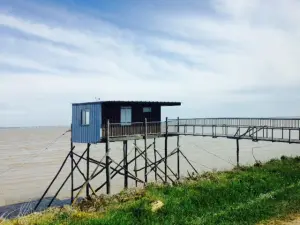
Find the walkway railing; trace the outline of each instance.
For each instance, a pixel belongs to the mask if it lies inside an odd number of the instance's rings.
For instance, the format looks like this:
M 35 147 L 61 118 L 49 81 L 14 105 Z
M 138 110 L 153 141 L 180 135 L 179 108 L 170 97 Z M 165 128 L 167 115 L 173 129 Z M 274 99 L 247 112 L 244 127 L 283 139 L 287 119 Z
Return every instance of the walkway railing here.
M 122 137 L 131 136 L 146 135 L 144 134 L 151 135 L 156 135 L 163 134 L 165 131 L 165 122 L 136 122 L 132 123 L 111 123 L 109 126 L 109 136 L 112 137 Z M 106 137 L 106 126 L 102 126 L 102 137 Z
M 187 125 L 214 126 L 220 126 L 218 127 L 226 126 L 233 127 L 231 126 L 238 127 L 236 126 L 243 127 L 250 127 L 254 126 L 257 127 L 261 127 L 265 126 L 271 128 L 300 128 L 300 118 L 194 118 L 190 119 L 179 119 L 179 124 L 182 125 Z M 169 126 L 170 125 L 176 126 L 178 122 L 178 119 L 172 119 L 168 121 Z
M 300 130 L 300 118 L 201 118 L 181 119 L 168 119 L 162 122 L 159 121 L 155 122 L 147 122 L 121 123 L 111 123 L 109 129 L 109 136 L 112 137 L 142 136 L 146 135 L 164 135 L 166 132 L 166 123 L 168 127 L 168 133 L 177 134 L 191 134 L 191 131 L 187 131 L 187 127 L 188 128 L 194 127 L 192 134 L 198 133 L 196 128 L 202 127 L 202 134 L 203 132 L 203 127 L 211 127 L 212 135 L 215 136 L 218 130 L 214 131 L 217 127 L 224 128 L 253 128 L 273 129 Z M 106 127 L 107 126 L 103 125 L 102 130 L 102 137 L 106 138 Z M 226 130 L 222 130 L 221 134 L 218 136 L 228 136 Z M 184 131 L 182 131 L 181 127 L 184 127 Z

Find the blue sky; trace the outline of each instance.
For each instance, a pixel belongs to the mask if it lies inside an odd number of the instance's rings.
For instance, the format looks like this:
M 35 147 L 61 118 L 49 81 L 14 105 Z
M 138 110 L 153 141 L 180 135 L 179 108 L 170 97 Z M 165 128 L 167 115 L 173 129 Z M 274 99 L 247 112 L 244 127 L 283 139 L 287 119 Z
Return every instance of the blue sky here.
M 163 117 L 269 116 L 300 116 L 300 110 L 300 41 L 300 0 L 212 0 L 208 1 L 188 0 L 126 0 L 85 0 L 42 1 L 38 0 L 1 0 L 0 13 L 0 126 L 70 125 L 71 102 L 92 101 L 97 97 L 106 100 L 150 100 L 181 101 L 183 106 L 166 108 L 163 112 Z

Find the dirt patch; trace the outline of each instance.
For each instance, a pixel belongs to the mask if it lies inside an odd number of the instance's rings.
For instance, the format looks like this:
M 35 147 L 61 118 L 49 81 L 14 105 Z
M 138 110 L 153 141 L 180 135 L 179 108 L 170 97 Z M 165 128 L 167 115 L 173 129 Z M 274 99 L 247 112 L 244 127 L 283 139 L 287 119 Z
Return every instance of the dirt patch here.
M 272 225 L 300 225 L 300 216 L 299 214 L 297 215 L 289 216 L 289 217 L 284 219 L 278 220 L 272 220 L 266 223 L 263 224 Z

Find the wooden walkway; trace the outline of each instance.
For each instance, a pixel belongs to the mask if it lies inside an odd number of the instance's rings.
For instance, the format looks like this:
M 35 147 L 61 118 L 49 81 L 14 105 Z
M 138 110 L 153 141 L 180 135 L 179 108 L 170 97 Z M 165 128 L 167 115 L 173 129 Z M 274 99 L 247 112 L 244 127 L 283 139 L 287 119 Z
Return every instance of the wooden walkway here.
M 184 135 L 185 136 L 197 136 L 217 138 L 239 139 L 243 139 L 255 141 L 263 141 L 289 143 L 300 143 L 300 118 L 205 118 L 179 119 L 166 119 L 164 122 L 154 122 L 134 123 L 129 126 L 122 126 L 119 124 L 111 124 L 109 137 L 110 141 L 119 141 L 145 139 L 159 138 L 159 137 Z M 100 142 L 106 142 L 106 138 L 104 135 Z

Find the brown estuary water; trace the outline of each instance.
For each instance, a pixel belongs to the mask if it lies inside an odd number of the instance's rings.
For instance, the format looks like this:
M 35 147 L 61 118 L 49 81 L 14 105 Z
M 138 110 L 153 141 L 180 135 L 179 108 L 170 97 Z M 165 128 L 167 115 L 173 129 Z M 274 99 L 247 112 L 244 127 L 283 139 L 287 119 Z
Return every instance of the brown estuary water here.
M 43 127 L 41 128 L 26 128 L 0 129 L 0 206 L 29 201 L 38 199 L 43 193 L 51 181 L 70 149 L 70 133 L 67 133 L 58 140 L 54 144 L 50 145 L 53 141 L 68 129 L 67 127 Z M 220 138 L 181 136 L 180 141 L 181 150 L 193 164 L 199 172 L 214 170 L 224 170 L 231 169 L 236 162 L 236 144 L 235 140 Z M 262 162 L 274 158 L 278 158 L 283 155 L 292 156 L 299 155 L 300 145 L 294 144 L 263 142 L 254 142 L 247 140 L 240 140 L 240 162 L 243 166 L 255 163 L 254 157 Z M 47 196 L 53 196 L 70 171 L 70 160 L 66 165 L 50 190 Z M 121 160 L 123 155 L 121 142 L 111 143 L 111 155 L 114 160 L 118 162 Z M 105 144 L 91 145 L 90 156 L 99 160 L 103 157 L 105 150 Z M 118 175 L 111 182 L 112 193 L 116 193 L 122 190 L 124 182 L 123 177 Z M 57 197 L 60 199 L 70 198 L 70 181 L 68 181 Z M 192 169 L 181 156 L 181 176 L 187 175 L 187 171 L 192 172 Z M 105 180 L 105 173 L 92 181 L 92 187 L 99 187 Z M 156 145 L 158 150 L 164 155 L 164 138 L 158 138 Z M 171 151 L 176 147 L 176 136 L 169 138 L 168 150 Z M 176 154 L 168 159 L 170 166 L 176 172 Z M 85 150 L 86 144 L 76 144 L 75 152 L 81 154 Z M 82 184 L 83 180 L 80 174 L 76 172 L 75 177 L 75 187 Z M 131 159 L 134 155 L 132 142 L 128 142 L 129 159 Z M 143 167 L 144 161 L 141 157 L 138 162 L 138 167 Z M 153 159 L 153 149 L 151 147 L 147 155 Z M 144 145 L 143 141 L 138 141 L 138 145 L 142 150 Z M 83 162 L 80 167 L 85 174 L 85 165 Z M 131 180 L 129 184 L 132 188 L 135 183 Z M 140 171 L 139 175 L 142 179 L 144 171 Z M 154 179 L 152 172 L 151 175 L 150 180 Z M 91 172 L 96 167 L 91 166 Z M 105 188 L 99 192 L 105 193 Z M 160 167 L 163 169 L 163 162 Z M 148 140 L 149 145 L 152 140 Z

